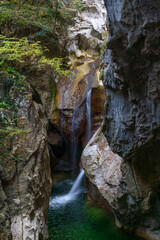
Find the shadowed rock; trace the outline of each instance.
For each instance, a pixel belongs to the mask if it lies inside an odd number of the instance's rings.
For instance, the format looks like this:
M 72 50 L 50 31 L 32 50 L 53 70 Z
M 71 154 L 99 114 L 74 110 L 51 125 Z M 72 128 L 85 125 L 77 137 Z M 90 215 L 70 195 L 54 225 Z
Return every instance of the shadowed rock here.
M 105 121 L 103 131 L 112 150 L 120 155 L 126 162 L 120 167 L 124 177 L 132 168 L 132 174 L 135 180 L 135 186 L 139 193 L 139 197 L 134 199 L 137 207 L 132 214 L 133 221 L 130 220 L 130 215 L 120 218 L 121 223 L 130 227 L 142 229 L 144 234 L 143 236 L 150 239 L 159 239 L 160 233 L 160 200 L 159 196 L 160 176 L 160 151 L 159 153 L 160 142 L 160 79 L 159 75 L 160 71 L 160 11 L 160 3 L 158 0 L 148 1 L 133 0 L 132 3 L 126 0 L 116 1 L 105 0 L 105 4 L 107 9 L 107 26 L 109 31 L 107 47 L 107 52 L 105 58 L 106 69 L 105 70 L 104 85 L 107 92 L 107 97 L 105 111 Z M 132 186 L 129 180 L 123 188 L 127 191 Z M 130 208 L 129 201 L 125 208 Z M 130 167 L 127 171 L 125 164 Z M 118 210 L 123 209 L 123 204 Z

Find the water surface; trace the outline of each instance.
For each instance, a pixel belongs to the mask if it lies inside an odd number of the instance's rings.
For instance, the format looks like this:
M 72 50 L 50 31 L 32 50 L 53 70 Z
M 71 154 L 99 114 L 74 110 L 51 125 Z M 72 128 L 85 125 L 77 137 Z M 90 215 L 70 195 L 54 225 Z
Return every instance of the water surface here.
M 120 230 L 115 227 L 113 219 L 107 215 L 107 213 L 103 209 L 93 206 L 87 199 L 86 188 L 82 185 L 74 196 L 68 198 L 68 194 L 67 194 L 73 185 L 73 181 L 71 179 L 67 179 L 57 183 L 53 186 L 52 193 L 50 199 L 50 205 L 48 214 L 49 236 L 49 240 L 138 240 L 142 239 L 132 235 L 124 232 Z

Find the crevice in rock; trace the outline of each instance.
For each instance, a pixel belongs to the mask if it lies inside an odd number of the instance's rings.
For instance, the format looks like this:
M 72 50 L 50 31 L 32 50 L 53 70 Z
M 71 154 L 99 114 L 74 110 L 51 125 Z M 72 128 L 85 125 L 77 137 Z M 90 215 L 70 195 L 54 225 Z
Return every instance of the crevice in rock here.
M 42 104 L 42 102 L 39 94 L 36 90 L 32 85 L 33 84 L 30 84 L 33 92 L 32 96 L 32 100 L 39 104 Z
M 139 194 L 139 199 L 142 197 L 140 192 L 136 178 L 136 176 L 134 172 L 133 163 L 132 161 L 129 161 L 129 163 L 131 170 L 133 179 L 137 190 L 138 196 Z

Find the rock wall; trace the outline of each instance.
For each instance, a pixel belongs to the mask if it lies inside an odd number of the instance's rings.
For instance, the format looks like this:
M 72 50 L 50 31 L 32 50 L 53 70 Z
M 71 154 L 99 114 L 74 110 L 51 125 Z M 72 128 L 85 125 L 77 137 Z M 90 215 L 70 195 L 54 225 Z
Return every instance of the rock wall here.
M 0 238 L 3 240 L 7 239 L 11 239 L 11 228 L 10 230 L 11 226 L 10 221 L 9 209 L 7 201 L 7 198 L 3 189 L 2 183 L 0 180 Z
M 104 5 L 104 1 L 102 0 L 96 1 L 98 0 L 83 0 L 83 6 L 84 4 L 82 11 L 78 12 L 78 10 L 74 19 L 75 25 L 73 26 L 69 26 L 68 29 L 68 34 L 67 49 L 69 53 L 71 59 L 78 57 L 85 56 L 86 52 L 91 55 L 93 54 L 97 55 L 99 54 L 100 44 L 102 44 L 102 40 L 104 36 L 105 32 L 105 25 L 106 11 Z
M 113 150 L 125 158 L 131 156 L 139 148 L 150 142 L 159 142 L 154 140 L 158 135 L 160 123 L 159 118 L 160 109 L 159 100 L 159 67 L 160 69 L 159 56 L 160 51 L 159 42 L 160 39 L 159 28 L 160 15 L 159 10 L 160 4 L 158 0 L 150 1 L 139 1 L 137 0 L 130 2 L 123 0 L 121 1 L 105 1 L 108 14 L 107 25 L 109 32 L 109 37 L 107 46 L 105 78 L 104 84 L 108 94 L 105 118 L 105 134 Z
M 117 227 L 127 230 L 131 231 L 142 237 L 146 239 L 154 240 L 158 240 L 160 235 L 159 226 L 159 200 L 157 196 L 154 200 L 153 194 L 155 191 L 155 189 L 148 193 L 147 197 L 143 198 L 140 191 L 140 184 L 137 180 L 133 167 L 132 163 L 128 161 L 124 161 L 118 154 L 113 153 L 102 131 L 101 127 L 95 134 L 89 142 L 85 148 L 82 154 L 81 160 L 85 173 L 89 180 L 94 186 L 88 183 L 89 196 L 94 202 L 99 204 L 107 210 L 111 211 L 114 216 Z M 102 202 L 97 193 L 97 189 L 99 193 L 100 193 L 104 200 Z
M 62 160 L 67 161 L 72 160 L 72 149 L 73 145 L 79 146 L 80 151 L 77 157 L 79 163 L 79 157 L 81 153 L 81 148 L 84 148 L 87 142 L 86 131 L 87 122 L 86 117 L 86 100 L 88 91 L 92 89 L 91 103 L 92 129 L 92 135 L 99 127 L 103 120 L 104 110 L 104 106 L 106 95 L 102 82 L 100 79 L 100 73 L 99 69 L 100 65 L 100 47 L 103 43 L 106 34 L 105 25 L 106 12 L 103 0 L 98 1 L 92 0 L 83 0 L 83 7 L 81 11 L 77 11 L 74 20 L 74 26 L 68 26 L 67 46 L 66 46 L 71 65 L 71 72 L 68 77 L 59 77 L 56 83 L 56 108 L 52 108 L 50 122 L 58 128 L 64 137 L 66 145 L 65 146 L 67 150 L 61 158 Z
M 119 206 L 115 215 L 121 225 L 127 228 L 140 229 L 142 230 L 136 230 L 146 238 L 151 239 L 159 239 L 160 233 L 160 226 L 159 222 L 160 216 L 160 200 L 159 196 L 160 178 L 160 155 L 159 151 L 160 143 L 160 79 L 159 75 L 160 71 L 160 48 L 159 44 L 160 40 L 160 3 L 158 0 L 148 1 L 133 0 L 132 2 L 125 0 L 117 1 L 105 0 L 107 12 L 107 27 L 109 32 L 108 36 L 107 51 L 105 58 L 105 69 L 104 86 L 107 92 L 107 97 L 105 111 L 105 120 L 103 128 L 104 133 L 113 152 L 117 153 L 122 157 L 115 170 L 122 173 L 123 190 L 127 192 Z M 119 202 L 119 191 L 114 197 Z M 110 204 L 115 210 L 115 205 Z M 112 190 L 111 186 L 108 191 Z
M 27 80 L 32 82 L 32 87 L 28 82 L 26 90 L 19 95 L 13 95 L 11 88 L 10 92 L 10 96 L 14 102 L 15 106 L 18 104 L 18 109 L 17 116 L 19 128 L 23 129 L 23 133 L 13 138 L 11 142 L 5 143 L 8 147 L 9 154 L 7 159 L 0 160 L 0 172 L 1 186 L 0 190 L 2 194 L 1 197 L 2 202 L 0 207 L 1 225 L 1 235 L 2 240 L 14 239 L 19 240 L 48 239 L 47 214 L 48 213 L 49 199 L 52 183 L 50 167 L 50 160 L 48 148 L 47 138 L 48 118 L 44 107 L 45 105 L 45 101 L 43 95 L 47 87 L 49 88 L 50 77 L 50 69 L 42 69 L 37 66 L 34 72 L 34 81 L 30 78 Z M 45 79 L 45 89 L 43 82 L 39 82 L 39 75 L 41 72 L 41 77 Z M 1 109 L 1 116 L 3 119 L 3 109 Z M 33 86 L 37 79 L 37 84 L 35 88 Z M 48 96 L 50 96 L 50 91 L 47 91 Z M 38 91 L 43 88 L 42 92 Z M 30 65 L 30 71 L 32 68 Z

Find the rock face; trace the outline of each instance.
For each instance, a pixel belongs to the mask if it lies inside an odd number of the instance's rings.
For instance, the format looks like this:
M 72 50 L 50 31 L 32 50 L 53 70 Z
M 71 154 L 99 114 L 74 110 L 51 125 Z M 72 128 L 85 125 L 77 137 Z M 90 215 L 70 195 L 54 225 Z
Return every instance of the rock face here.
M 7 239 L 11 239 L 10 221 L 9 210 L 8 204 L 7 202 L 7 198 L 4 192 L 3 187 L 1 181 L 0 182 L 0 238 L 3 240 Z
M 160 200 L 159 196 L 160 178 L 160 155 L 159 151 L 160 143 L 160 82 L 160 48 L 159 44 L 160 40 L 160 34 L 159 30 L 160 24 L 160 4 L 158 0 L 148 1 L 133 0 L 131 3 L 125 0 L 117 1 L 104 0 L 107 10 L 107 27 L 109 32 L 106 57 L 105 61 L 106 67 L 104 81 L 104 86 L 107 92 L 107 98 L 105 112 L 105 122 L 103 127 L 103 131 L 113 152 L 118 153 L 123 159 L 124 164 L 120 164 L 123 177 L 130 172 L 134 179 L 134 184 L 132 187 L 132 181 L 126 179 L 124 189 L 136 189 L 131 194 L 131 198 L 126 203 L 126 208 L 132 210 L 132 206 L 136 205 L 131 215 L 130 211 L 126 212 L 124 217 L 120 216 L 116 212 L 116 216 L 123 226 L 143 229 L 146 233 L 145 237 L 152 236 L 151 239 L 159 239 L 160 233 L 160 226 L 159 222 L 160 216 Z M 119 213 L 123 208 L 123 204 L 119 208 Z
M 68 28 L 68 33 L 69 39 L 68 37 L 67 47 L 70 57 L 80 57 L 85 55 L 85 52 L 92 54 L 98 54 L 99 52 L 100 45 L 102 42 L 103 35 L 105 34 L 105 27 L 106 11 L 105 9 L 103 0 L 95 1 L 97 0 L 84 0 L 83 3 L 83 10 L 78 13 L 78 11 L 74 20 L 75 22 L 75 26 L 72 26 Z
M 118 226 L 126 226 L 129 222 L 131 228 L 134 223 L 134 214 L 136 213 L 138 206 L 137 202 L 139 198 L 139 194 L 134 177 L 133 173 L 132 168 L 129 164 L 124 162 L 122 158 L 117 154 L 113 153 L 102 131 L 102 127 L 98 129 L 98 130 L 89 142 L 83 152 L 81 157 L 82 165 L 88 178 L 97 188 L 108 204 L 112 209 Z
M 0 162 L 0 178 L 2 183 L 0 189 L 2 201 L 0 208 L 0 212 L 2 228 L 2 236 L 6 240 L 10 239 L 21 240 L 48 239 L 47 215 L 48 211 L 50 193 L 52 184 L 50 166 L 50 160 L 48 148 L 47 137 L 48 120 L 45 113 L 44 106 L 42 105 L 43 95 L 41 101 L 37 90 L 33 88 L 32 89 L 29 83 L 25 93 L 18 96 L 10 94 L 14 100 L 14 105 L 18 104 L 18 111 L 17 115 L 19 128 L 23 129 L 24 133 L 15 137 L 10 145 L 10 156 L 14 156 L 14 158 L 6 159 Z M 38 87 L 40 87 L 39 83 Z M 49 77 L 48 82 L 49 83 Z
M 159 99 L 160 95 L 159 88 L 159 71 L 160 67 L 159 58 L 160 49 L 159 44 L 160 37 L 159 30 L 160 13 L 159 12 L 160 3 L 156 0 L 152 1 L 142 1 L 134 0 L 131 4 L 124 0 L 117 2 L 113 2 L 105 0 L 108 14 L 108 19 L 107 21 L 109 33 L 109 38 L 107 46 L 106 64 L 107 66 L 104 84 L 108 92 L 105 120 L 105 134 L 113 150 L 125 158 L 130 156 L 137 149 L 149 142 L 159 142 L 154 140 L 158 135 L 158 129 L 160 125 L 160 120 L 159 116 L 160 110 Z
M 15 142 L 15 146 L 12 151 L 22 157 L 18 164 L 16 164 L 16 172 L 15 179 L 11 185 L 5 186 L 5 192 L 7 196 L 9 204 L 11 217 L 11 223 L 12 237 L 17 240 L 24 239 L 39 239 L 43 237 L 43 239 L 48 239 L 48 229 L 46 224 L 49 200 L 51 186 L 52 186 L 50 167 L 50 162 L 48 150 L 47 137 L 47 133 L 46 131 L 48 122 L 44 114 L 44 111 L 42 105 L 35 102 L 29 101 L 23 101 L 20 110 L 21 117 L 23 118 L 22 122 L 31 132 L 27 134 L 27 136 L 20 138 Z
M 150 191 L 147 197 L 143 199 L 142 198 L 139 186 L 140 185 L 137 181 L 133 167 L 132 163 L 128 161 L 124 161 L 118 154 L 113 153 L 102 131 L 102 126 L 94 135 L 87 145 L 83 151 L 81 159 L 82 165 L 88 178 L 96 187 L 104 199 L 103 201 L 100 201 L 100 205 L 110 211 L 111 210 L 114 215 L 117 226 L 124 229 L 135 231 L 138 235 L 143 237 L 147 239 L 158 240 L 159 238 L 159 214 L 158 199 L 152 202 L 150 199 L 152 192 Z M 88 194 L 95 202 L 99 202 L 99 196 L 97 199 L 97 194 L 95 188 L 90 184 L 88 184 L 90 193 Z M 156 210 L 156 216 L 154 214 Z M 155 204 L 154 206 L 151 204 Z
M 120 198 L 122 194 L 120 187 L 121 182 L 122 178 L 122 174 L 120 168 L 122 162 L 122 158 L 112 152 L 109 146 L 105 137 L 100 128 L 95 134 L 89 142 L 83 152 L 81 159 L 83 168 L 85 169 L 85 172 L 91 182 L 96 185 L 98 189 L 104 198 L 106 199 L 110 206 L 111 206 L 118 209 L 118 205 L 116 208 L 117 202 L 116 204 L 116 199 Z
M 59 79 L 57 86 L 57 91 L 56 95 L 57 103 L 57 108 L 60 113 L 61 120 L 56 122 L 54 116 L 55 111 L 54 110 L 51 118 L 51 122 L 54 123 L 64 132 L 65 136 L 69 136 L 71 130 L 68 126 L 72 126 L 72 119 L 75 111 L 79 112 L 79 136 L 84 134 L 86 107 L 86 99 L 88 91 L 92 88 L 92 102 L 91 100 L 92 106 L 93 114 L 94 116 L 96 111 L 97 113 L 99 108 L 100 117 L 99 115 L 99 120 L 102 121 L 103 112 L 104 110 L 103 108 L 105 100 L 106 95 L 102 83 L 99 79 L 99 71 L 98 73 L 99 65 L 99 58 L 91 57 L 82 57 L 84 58 L 76 59 L 73 63 L 72 70 L 73 74 L 66 79 Z M 99 94 L 99 103 L 98 105 L 97 98 Z M 98 118 L 98 113 L 97 116 Z

